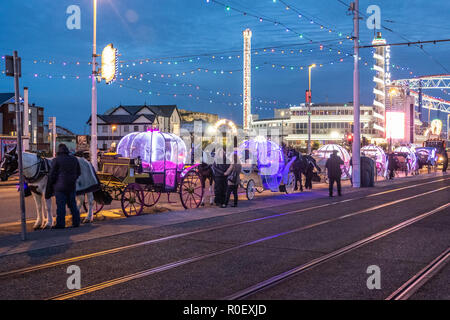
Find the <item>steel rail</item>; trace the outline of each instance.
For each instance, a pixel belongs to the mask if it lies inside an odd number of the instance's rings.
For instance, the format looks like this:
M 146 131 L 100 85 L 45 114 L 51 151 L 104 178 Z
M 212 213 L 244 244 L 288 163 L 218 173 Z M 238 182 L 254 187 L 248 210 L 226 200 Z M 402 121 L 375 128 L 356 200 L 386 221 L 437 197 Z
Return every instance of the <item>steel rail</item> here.
M 450 258 L 450 246 L 442 253 L 430 263 L 411 278 L 406 282 L 399 288 L 386 298 L 385 300 L 406 300 L 410 297 L 425 284 L 436 274 L 449 262 Z

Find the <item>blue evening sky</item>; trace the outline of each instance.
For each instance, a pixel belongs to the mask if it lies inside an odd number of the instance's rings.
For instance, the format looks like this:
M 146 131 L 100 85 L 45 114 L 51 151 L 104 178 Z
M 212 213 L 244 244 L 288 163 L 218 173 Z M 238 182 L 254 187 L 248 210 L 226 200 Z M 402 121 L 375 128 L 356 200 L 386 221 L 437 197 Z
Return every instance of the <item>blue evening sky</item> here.
M 179 108 L 215 113 L 241 123 L 242 119 L 242 31 L 249 27 L 253 32 L 253 48 L 259 48 L 252 56 L 253 62 L 253 111 L 263 117 L 272 117 L 274 107 L 282 107 L 303 102 L 308 83 L 307 66 L 313 63 L 324 64 L 313 71 L 313 102 L 352 102 L 353 59 L 345 54 L 352 53 L 352 42 L 345 38 L 352 33 L 352 21 L 344 4 L 350 0 L 264 0 L 219 0 L 232 8 L 228 12 L 223 5 L 205 0 L 98 0 L 98 43 L 99 51 L 110 42 L 119 49 L 121 64 L 119 81 L 112 85 L 99 84 L 98 101 L 99 114 L 116 105 L 159 104 L 177 104 Z M 23 59 L 21 85 L 30 87 L 30 101 L 45 107 L 45 117 L 57 116 L 57 123 L 81 134 L 87 131 L 86 123 L 91 113 L 90 77 L 92 45 L 92 0 L 2 0 L 0 8 L 0 52 L 3 56 L 17 50 Z M 394 31 L 381 30 L 388 42 L 399 42 L 450 38 L 450 1 L 396 0 L 361 0 L 361 13 L 367 16 L 366 10 L 369 5 L 381 6 L 382 25 Z M 426 52 L 415 46 L 392 48 L 393 77 L 406 78 L 415 76 L 450 73 L 449 44 L 423 46 Z M 361 101 L 365 104 L 372 104 L 372 49 L 363 49 L 361 53 Z M 66 10 L 71 4 L 81 7 L 81 30 L 68 30 L 66 26 L 67 15 Z M 361 43 L 370 44 L 374 34 L 362 20 L 361 25 Z M 0 74 L 0 92 L 13 92 L 13 80 Z M 431 90 L 428 94 L 450 100 L 449 93 Z M 435 112 L 432 116 L 445 119 L 446 115 Z

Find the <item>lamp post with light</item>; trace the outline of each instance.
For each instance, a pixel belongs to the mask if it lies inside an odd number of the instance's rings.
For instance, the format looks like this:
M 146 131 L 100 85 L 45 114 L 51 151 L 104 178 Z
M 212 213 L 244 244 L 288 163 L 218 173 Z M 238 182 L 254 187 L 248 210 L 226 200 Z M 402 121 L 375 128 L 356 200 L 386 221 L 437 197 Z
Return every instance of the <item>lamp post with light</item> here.
M 92 66 L 92 74 L 91 78 L 92 82 L 92 86 L 91 115 L 91 141 L 90 152 L 91 162 L 95 170 L 99 169 L 98 168 L 97 151 L 98 146 L 97 131 L 97 89 L 96 85 L 97 77 L 97 72 L 96 68 L 97 66 L 96 62 L 97 54 L 96 46 L 97 12 L 97 0 L 93 0 L 93 43 Z
M 312 103 L 311 84 L 311 70 L 316 67 L 316 64 L 313 64 L 308 67 L 309 81 L 309 85 L 308 98 L 306 102 L 308 105 L 308 140 L 307 153 L 310 154 L 311 154 L 311 109 Z

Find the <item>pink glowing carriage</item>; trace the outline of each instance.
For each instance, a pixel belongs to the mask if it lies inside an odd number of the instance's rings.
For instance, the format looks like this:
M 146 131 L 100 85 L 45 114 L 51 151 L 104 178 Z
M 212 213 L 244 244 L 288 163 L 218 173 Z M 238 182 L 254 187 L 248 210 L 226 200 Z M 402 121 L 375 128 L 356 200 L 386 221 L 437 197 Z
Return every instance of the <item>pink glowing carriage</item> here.
M 153 130 L 146 132 L 129 134 L 120 141 L 117 147 L 117 154 L 103 156 L 101 160 L 102 166 L 102 171 L 98 173 L 104 191 L 110 194 L 113 199 L 121 201 L 122 210 L 126 216 L 140 215 L 145 207 L 153 207 L 159 200 L 162 193 L 178 193 L 182 204 L 185 209 L 196 208 L 200 206 L 204 192 L 201 181 L 201 177 L 195 165 L 185 168 L 185 162 L 187 154 L 185 142 L 180 138 L 173 134 Z

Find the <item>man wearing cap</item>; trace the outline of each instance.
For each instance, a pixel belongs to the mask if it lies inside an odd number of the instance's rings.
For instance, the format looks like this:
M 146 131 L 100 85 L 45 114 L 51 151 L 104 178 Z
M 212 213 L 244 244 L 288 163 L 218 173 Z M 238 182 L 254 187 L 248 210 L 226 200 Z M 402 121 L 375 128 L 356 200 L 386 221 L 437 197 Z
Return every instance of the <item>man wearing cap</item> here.
M 328 174 L 329 184 L 329 196 L 333 198 L 333 186 L 335 181 L 337 185 L 338 195 L 340 196 L 342 195 L 341 190 L 341 177 L 342 173 L 341 169 L 341 165 L 345 165 L 342 159 L 338 156 L 338 151 L 334 149 L 333 153 L 327 161 L 326 166 Z

